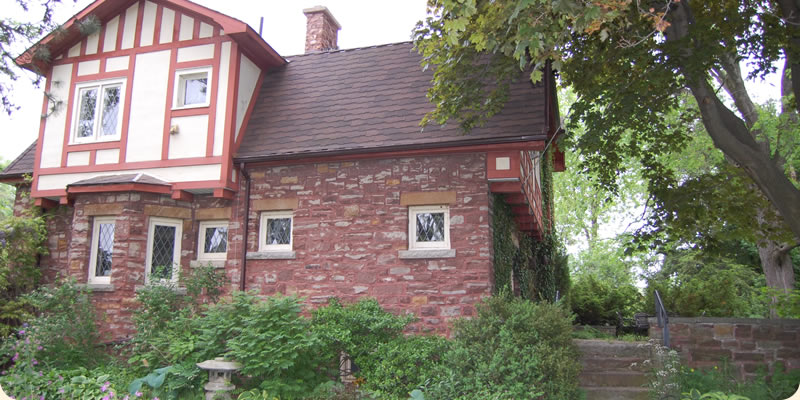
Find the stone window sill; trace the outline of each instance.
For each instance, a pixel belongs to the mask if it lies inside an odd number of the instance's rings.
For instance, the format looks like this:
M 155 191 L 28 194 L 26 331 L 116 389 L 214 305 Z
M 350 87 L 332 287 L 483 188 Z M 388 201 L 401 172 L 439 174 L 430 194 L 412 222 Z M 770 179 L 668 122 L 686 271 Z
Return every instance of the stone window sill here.
M 137 293 L 145 289 L 146 287 L 151 286 L 162 286 L 170 288 L 179 294 L 184 295 L 187 293 L 187 289 L 184 287 L 179 287 L 172 285 L 136 285 L 134 289 Z
M 250 260 L 279 259 L 295 259 L 297 254 L 293 251 L 273 251 L 269 252 L 247 252 L 247 259 Z
M 226 260 L 206 260 L 201 259 L 197 260 L 190 260 L 190 267 L 195 268 L 201 267 L 203 266 L 210 265 L 214 268 L 220 269 L 225 267 Z
M 115 290 L 114 285 L 110 284 L 86 283 L 88 284 L 79 284 L 75 286 L 86 290 L 92 292 L 112 292 Z
M 400 250 L 398 253 L 398 257 L 401 259 L 422 259 L 445 258 L 453 258 L 457 255 L 455 249 L 417 249 L 413 250 Z

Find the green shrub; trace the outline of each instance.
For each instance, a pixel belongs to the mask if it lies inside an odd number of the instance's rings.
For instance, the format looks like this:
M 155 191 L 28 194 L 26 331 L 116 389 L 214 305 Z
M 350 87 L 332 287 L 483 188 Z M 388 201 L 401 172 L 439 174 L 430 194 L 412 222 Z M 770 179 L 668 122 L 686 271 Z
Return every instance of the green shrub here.
M 477 318 L 457 320 L 453 327 L 453 339 L 449 349 L 444 353 L 441 367 L 435 373 L 437 379 L 426 392 L 426 398 L 443 399 L 516 399 L 527 398 L 574 399 L 579 397 L 577 383 L 580 370 L 579 355 L 571 337 L 572 323 L 570 315 L 560 306 L 547 303 L 533 303 L 526 300 L 495 297 L 484 300 L 478 307 Z
M 436 378 L 434 371 L 441 361 L 441 357 L 447 348 L 447 340 L 438 336 L 399 336 L 389 342 L 381 344 L 370 354 L 360 357 L 357 364 L 360 369 L 358 374 L 364 381 L 360 388 L 371 393 L 377 398 L 386 399 L 408 399 L 409 393 L 413 390 L 427 385 Z
M 588 325 L 600 325 L 605 324 L 616 325 L 618 320 L 617 312 L 628 318 L 632 317 L 635 312 L 643 311 L 642 296 L 633 284 L 627 283 L 615 285 L 600 279 L 592 274 L 582 274 L 574 281 L 570 297 L 572 310 L 576 315 L 577 323 Z
M 800 370 L 794 370 L 786 372 L 781 364 L 775 364 L 772 375 L 767 377 L 766 370 L 767 364 L 755 379 L 745 381 L 741 381 L 728 362 L 723 361 L 717 366 L 701 369 L 697 369 L 682 367 L 678 379 L 682 394 L 686 394 L 695 391 L 699 393 L 717 392 L 734 394 L 750 400 L 782 400 L 788 398 L 797 391 L 797 385 L 800 380 Z

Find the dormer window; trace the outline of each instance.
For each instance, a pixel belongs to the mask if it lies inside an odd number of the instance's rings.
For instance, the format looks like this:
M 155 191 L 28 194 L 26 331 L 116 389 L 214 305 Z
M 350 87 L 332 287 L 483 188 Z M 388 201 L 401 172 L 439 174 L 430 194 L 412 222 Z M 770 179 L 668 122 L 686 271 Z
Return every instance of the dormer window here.
M 210 68 L 200 68 L 202 69 L 182 70 L 177 72 L 176 77 L 174 104 L 174 108 L 184 108 L 205 107 L 209 106 L 211 83 L 209 78 L 211 70 Z
M 114 81 L 95 82 L 77 85 L 74 115 L 74 126 L 73 143 L 83 143 L 99 141 L 119 140 L 121 129 L 121 119 L 124 96 L 124 80 L 112 80 Z

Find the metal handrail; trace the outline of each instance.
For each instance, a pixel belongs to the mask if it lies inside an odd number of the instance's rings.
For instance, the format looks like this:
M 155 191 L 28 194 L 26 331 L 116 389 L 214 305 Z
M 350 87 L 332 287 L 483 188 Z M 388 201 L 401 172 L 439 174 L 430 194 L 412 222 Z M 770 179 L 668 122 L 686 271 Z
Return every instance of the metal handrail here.
M 662 327 L 662 333 L 663 344 L 666 348 L 670 346 L 670 342 L 668 325 L 669 321 L 668 315 L 658 290 L 654 290 L 655 305 L 655 309 L 658 322 L 659 326 Z

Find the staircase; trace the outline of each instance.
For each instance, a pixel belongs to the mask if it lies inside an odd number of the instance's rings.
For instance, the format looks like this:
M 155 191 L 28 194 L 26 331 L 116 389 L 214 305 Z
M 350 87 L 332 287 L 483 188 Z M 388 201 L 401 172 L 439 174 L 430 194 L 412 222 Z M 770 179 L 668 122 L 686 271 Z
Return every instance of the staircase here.
M 586 400 L 648 400 L 648 390 L 645 386 L 649 381 L 648 373 L 650 366 L 643 365 L 643 361 L 650 358 L 650 351 L 644 342 L 632 342 L 601 340 L 579 340 L 574 340 L 580 351 L 583 370 L 580 376 L 580 386 L 586 393 Z

